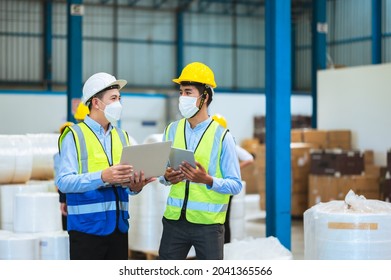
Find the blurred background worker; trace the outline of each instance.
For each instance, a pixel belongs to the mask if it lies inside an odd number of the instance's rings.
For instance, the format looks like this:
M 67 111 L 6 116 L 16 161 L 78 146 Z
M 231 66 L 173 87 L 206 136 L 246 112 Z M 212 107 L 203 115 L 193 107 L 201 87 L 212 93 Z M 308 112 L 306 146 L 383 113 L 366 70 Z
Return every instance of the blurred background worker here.
M 67 230 L 67 210 L 66 199 L 66 195 L 59 190 L 58 189 L 59 196 L 60 208 L 62 216 L 62 226 L 63 230 Z M 85 117 L 89 114 L 89 110 L 87 106 L 80 102 L 78 106 L 74 115 L 75 121 L 79 122 L 83 121 Z M 54 175 L 58 174 L 59 166 L 59 153 L 54 154 L 54 170 L 55 174 Z M 59 131 L 60 135 L 61 135 L 66 127 L 71 126 L 75 123 L 72 122 L 66 122 L 60 127 Z
M 241 169 L 249 165 L 254 162 L 254 156 L 246 150 L 240 146 L 236 144 L 236 152 L 238 157 L 240 168 Z M 227 216 L 224 224 L 225 228 L 225 239 L 224 243 L 230 243 L 231 239 L 230 220 L 230 213 L 232 197 L 234 197 L 231 195 L 229 200 L 227 212 Z M 223 127 L 227 130 L 227 123 L 226 118 L 219 114 L 212 115 L 212 119 L 217 122 Z

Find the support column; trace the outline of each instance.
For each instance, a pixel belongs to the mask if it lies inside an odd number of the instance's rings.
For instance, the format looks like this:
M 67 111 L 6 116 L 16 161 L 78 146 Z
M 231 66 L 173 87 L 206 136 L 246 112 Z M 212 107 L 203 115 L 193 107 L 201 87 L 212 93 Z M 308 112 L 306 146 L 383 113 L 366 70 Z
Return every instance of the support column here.
M 286 249 L 291 249 L 291 174 L 290 141 L 291 115 L 290 110 L 291 86 L 291 8 L 290 1 L 282 0 L 266 0 L 266 111 L 266 235 L 276 237 Z
M 83 62 L 82 53 L 82 17 L 84 13 L 84 7 L 82 4 L 82 0 L 68 0 L 67 3 L 68 32 L 67 37 L 67 120 L 70 121 L 75 122 L 73 115 L 82 95 L 82 66 Z

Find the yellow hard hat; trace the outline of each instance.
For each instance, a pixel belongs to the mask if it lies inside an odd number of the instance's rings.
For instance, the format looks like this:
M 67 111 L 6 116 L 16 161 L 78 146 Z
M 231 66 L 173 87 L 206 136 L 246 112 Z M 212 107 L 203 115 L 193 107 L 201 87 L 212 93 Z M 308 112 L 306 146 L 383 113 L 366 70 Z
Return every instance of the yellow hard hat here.
M 89 113 L 89 108 L 81 102 L 80 102 L 78 106 L 74 115 L 74 117 L 76 120 L 80 120 L 80 121 L 84 120 L 84 119 Z
M 71 126 L 75 123 L 72 122 L 66 122 L 60 126 L 59 130 L 60 134 L 63 132 L 66 127 Z
M 221 115 L 220 114 L 216 114 L 212 116 L 212 119 L 219 123 L 222 127 L 227 128 L 227 122 L 225 118 Z
M 189 64 L 182 70 L 180 77 L 176 79 L 171 80 L 178 84 L 179 84 L 184 81 L 191 82 L 197 82 L 203 84 L 209 85 L 210 87 L 214 88 L 217 86 L 214 78 L 214 74 L 212 70 L 206 65 L 202 63 L 198 62 L 194 62 Z

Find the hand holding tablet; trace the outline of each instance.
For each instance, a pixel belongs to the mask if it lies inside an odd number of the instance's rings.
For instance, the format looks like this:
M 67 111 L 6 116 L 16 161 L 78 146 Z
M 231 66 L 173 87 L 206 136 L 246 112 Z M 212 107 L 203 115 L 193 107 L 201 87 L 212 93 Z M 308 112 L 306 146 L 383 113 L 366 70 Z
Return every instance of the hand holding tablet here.
M 179 166 L 184 161 L 188 162 L 189 164 L 195 168 L 196 168 L 195 160 L 193 151 L 177 148 L 172 147 L 170 152 L 169 161 L 170 167 L 176 170 L 178 170 Z

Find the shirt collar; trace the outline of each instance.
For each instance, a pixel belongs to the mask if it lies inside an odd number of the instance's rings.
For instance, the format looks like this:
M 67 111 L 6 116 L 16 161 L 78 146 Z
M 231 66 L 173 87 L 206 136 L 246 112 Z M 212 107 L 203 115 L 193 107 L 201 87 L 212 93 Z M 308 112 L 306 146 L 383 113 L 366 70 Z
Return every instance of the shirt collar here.
M 103 127 L 97 122 L 88 116 L 86 116 L 84 120 L 84 122 L 94 131 L 92 132 L 98 133 L 104 135 L 105 133 L 105 131 Z M 110 122 L 109 124 L 109 128 L 106 134 L 110 133 L 113 127 Z
M 197 131 L 206 129 L 206 128 L 212 120 L 211 116 L 210 118 L 209 116 L 206 120 L 199 123 L 192 129 L 188 120 L 186 118 L 186 128 L 191 129 L 195 132 Z

